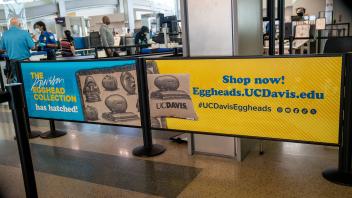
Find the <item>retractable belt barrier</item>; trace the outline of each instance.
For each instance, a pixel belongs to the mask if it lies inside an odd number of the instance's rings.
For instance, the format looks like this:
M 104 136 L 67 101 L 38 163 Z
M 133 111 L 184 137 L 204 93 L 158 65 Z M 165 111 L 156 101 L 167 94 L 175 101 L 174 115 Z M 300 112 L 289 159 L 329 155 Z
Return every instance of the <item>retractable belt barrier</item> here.
M 4 79 L 3 78 L 2 73 L 1 69 L 2 70 L 0 66 L 0 91 L 5 91 Z
M 25 111 L 25 103 L 22 88 L 22 84 L 17 83 L 15 84 L 11 84 L 6 86 L 6 92 L 0 92 L 0 103 L 9 102 L 9 105 L 12 112 L 13 119 L 15 130 L 16 136 L 16 140 L 18 148 L 21 164 L 22 175 L 23 177 L 26 195 L 27 198 L 37 198 L 37 192 L 36 183 L 31 154 L 28 138 L 28 130 L 26 121 L 27 119 Z
M 163 48 L 161 49 L 152 49 L 151 48 L 150 53 L 143 53 L 131 54 L 124 56 L 114 56 L 112 57 L 119 58 L 139 58 L 151 56 L 181 56 L 182 54 L 182 48 Z M 133 48 L 142 46 L 144 45 L 135 45 L 131 46 L 125 46 L 107 47 L 98 47 L 94 48 L 95 54 L 95 58 L 98 59 L 105 59 L 110 58 L 110 59 L 112 58 L 108 56 L 106 57 L 99 57 L 99 55 L 98 51 L 100 50 L 113 49 L 113 50 L 127 48 Z
M 350 103 L 352 95 L 352 58 L 351 54 L 337 55 L 292 56 L 246 57 L 178 58 L 146 59 L 146 65 L 154 65 L 160 73 L 148 75 L 149 100 L 150 114 L 151 118 L 160 117 L 165 118 L 165 122 L 155 126 L 152 122 L 152 129 L 164 131 L 181 131 L 193 133 L 263 139 L 335 146 L 339 146 L 339 169 L 326 170 L 323 174 L 325 178 L 333 182 L 345 185 L 352 185 L 352 176 L 351 171 L 352 153 L 351 118 L 352 108 Z
M 326 36 L 308 37 L 299 37 L 289 36 L 284 38 L 282 38 L 278 40 L 282 42 L 279 45 L 279 49 L 280 47 L 282 51 L 281 52 L 283 53 L 284 44 L 283 43 L 284 40 L 288 40 L 289 42 L 288 48 L 289 54 L 293 54 L 294 50 L 294 41 L 303 41 L 303 42 L 304 43 L 300 42 L 300 45 L 305 43 L 304 41 L 318 41 L 318 48 L 316 49 L 320 49 L 322 44 L 321 41 L 321 40 L 325 40 L 343 38 L 352 38 L 352 36 Z M 266 38 L 265 37 L 264 41 L 270 41 L 270 39 Z M 275 47 L 271 48 L 275 50 Z M 274 41 L 275 43 L 275 38 Z M 271 49 L 270 46 L 269 48 Z M 348 50 L 343 50 L 346 51 Z
M 347 101 L 351 101 L 352 81 L 351 54 L 341 55 L 331 55 L 299 56 L 214 57 L 190 58 L 157 58 L 88 60 L 70 61 L 22 62 L 20 68 L 20 78 L 24 85 L 25 97 L 28 108 L 28 113 L 31 118 L 131 127 L 142 128 L 144 145 L 135 149 L 133 153 L 138 156 L 154 156 L 162 153 L 166 150 L 162 146 L 153 144 L 151 130 L 172 131 L 180 131 L 191 133 L 284 141 L 335 146 L 339 146 L 339 168 L 332 171 L 324 172 L 324 177 L 336 183 L 352 186 L 351 167 L 352 153 L 351 140 L 351 106 Z
M 139 66 L 142 64 L 139 59 L 131 58 L 128 59 L 120 58 L 118 59 L 88 60 L 68 61 L 51 61 L 29 62 L 22 62 L 18 69 L 19 80 L 24 83 L 25 98 L 28 106 L 28 114 L 30 118 L 49 120 L 52 136 L 56 136 L 57 133 L 54 127 L 54 121 L 69 121 L 76 122 L 139 128 L 143 128 L 144 145 L 135 150 L 134 155 L 153 156 L 160 154 L 166 150 L 162 146 L 153 144 L 149 125 L 146 121 L 149 117 L 147 106 L 143 98 L 147 97 L 145 90 L 146 89 L 142 82 L 145 76 L 141 74 L 145 71 Z M 154 72 L 158 72 L 149 66 L 148 70 Z

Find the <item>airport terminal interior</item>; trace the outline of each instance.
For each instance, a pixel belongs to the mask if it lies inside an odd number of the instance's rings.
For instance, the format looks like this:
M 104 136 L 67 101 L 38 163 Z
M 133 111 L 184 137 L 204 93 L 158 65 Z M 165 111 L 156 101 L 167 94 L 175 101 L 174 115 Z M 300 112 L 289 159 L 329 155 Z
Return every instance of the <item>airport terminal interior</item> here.
M 81 0 L 0 0 L 0 198 L 62 198 L 118 197 L 125 198 L 169 197 L 230 198 L 352 198 L 352 88 L 352 2 L 348 0 Z

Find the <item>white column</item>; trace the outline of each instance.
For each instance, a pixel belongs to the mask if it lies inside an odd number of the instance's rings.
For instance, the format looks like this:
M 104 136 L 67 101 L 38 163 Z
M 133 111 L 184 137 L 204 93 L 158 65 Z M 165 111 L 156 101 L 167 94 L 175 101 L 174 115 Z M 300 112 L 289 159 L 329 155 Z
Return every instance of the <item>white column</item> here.
M 234 21 L 234 39 L 237 50 L 236 55 L 259 55 L 263 52 L 262 20 L 262 2 L 257 0 L 238 0 L 234 2 L 235 10 L 233 14 L 235 18 Z
M 9 29 L 10 23 L 10 19 L 14 17 L 20 19 L 23 27 L 23 29 L 28 29 L 27 24 L 27 20 L 24 3 L 20 3 L 14 2 L 15 3 L 8 4 L 4 4 L 4 7 L 5 17 L 7 21 L 7 25 Z
M 332 21 L 331 20 L 331 19 L 333 16 L 331 12 L 333 11 L 333 0 L 326 0 L 326 5 L 325 12 L 326 10 L 325 16 L 327 25 L 328 24 L 332 24 L 334 22 Z
M 66 17 L 66 29 L 70 30 L 70 22 L 68 18 L 66 16 L 66 7 L 65 0 L 58 0 L 56 1 L 58 5 L 58 16 L 61 17 Z M 65 28 L 61 25 L 56 24 L 55 27 L 58 39 L 63 37 L 63 32 Z
M 134 32 L 135 27 L 135 23 L 134 8 L 134 0 L 125 0 L 124 3 L 126 5 L 127 5 L 128 21 L 128 26 L 131 32 Z
M 232 0 L 205 0 L 201 1 L 197 0 L 187 0 L 187 5 L 188 9 L 187 13 L 188 17 L 188 29 L 189 42 L 190 56 L 229 56 L 233 55 L 233 35 Z
M 178 19 L 180 20 L 180 0 L 174 0 L 174 2 L 175 8 L 174 6 L 175 10 L 176 11 L 174 11 L 177 18 Z
M 66 15 L 66 9 L 65 0 L 57 0 L 59 11 L 58 9 L 59 13 L 60 18 L 61 17 L 65 17 Z
M 181 0 L 181 10 L 183 33 L 184 54 L 191 56 L 220 56 L 243 55 L 257 55 L 261 53 L 262 49 L 262 32 L 261 28 L 262 18 L 262 2 L 257 0 Z M 238 160 L 242 160 L 253 147 L 255 143 L 246 139 L 218 136 L 196 134 L 191 136 L 191 141 L 189 141 L 189 151 L 194 152 L 222 155 L 234 157 Z

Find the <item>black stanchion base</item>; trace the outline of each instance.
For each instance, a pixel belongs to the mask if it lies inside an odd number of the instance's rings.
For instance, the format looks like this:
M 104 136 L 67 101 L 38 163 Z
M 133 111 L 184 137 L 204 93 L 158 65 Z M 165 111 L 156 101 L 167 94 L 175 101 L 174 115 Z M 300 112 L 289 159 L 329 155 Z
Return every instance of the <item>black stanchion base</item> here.
M 32 139 L 37 138 L 41 136 L 42 132 L 38 131 L 31 131 L 31 133 L 29 135 L 29 139 Z M 17 140 L 16 136 L 15 135 L 14 140 Z
M 165 152 L 166 150 L 166 148 L 161 145 L 155 144 L 154 143 L 151 149 L 146 149 L 144 146 L 140 146 L 134 149 L 133 151 L 133 155 L 140 157 L 151 157 L 159 155 Z
M 29 138 L 32 139 L 36 138 L 41 136 L 42 132 L 38 131 L 31 131 L 29 135 Z
M 329 181 L 334 183 L 336 184 L 348 186 L 352 186 L 352 173 L 348 173 L 342 172 L 337 169 L 328 169 L 322 173 L 323 177 Z
M 50 139 L 57 138 L 63 136 L 67 134 L 67 132 L 55 130 L 56 131 L 48 131 L 44 133 L 43 133 L 39 136 L 44 139 Z

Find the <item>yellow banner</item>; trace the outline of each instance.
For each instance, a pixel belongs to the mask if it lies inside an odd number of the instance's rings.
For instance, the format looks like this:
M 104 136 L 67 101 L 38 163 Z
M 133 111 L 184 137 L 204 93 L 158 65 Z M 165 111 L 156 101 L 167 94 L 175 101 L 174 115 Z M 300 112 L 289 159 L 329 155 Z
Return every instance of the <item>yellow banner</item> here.
M 181 114 L 169 116 L 166 120 L 166 128 L 170 129 L 232 135 L 236 135 L 312 142 L 337 144 L 339 133 L 340 105 L 341 74 L 342 69 L 342 57 L 306 57 L 302 58 L 266 58 L 244 59 L 203 59 L 193 60 L 189 59 L 177 60 L 155 60 L 160 75 L 167 75 L 168 77 L 156 78 L 157 85 L 173 81 L 170 75 L 188 74 L 180 77 L 189 79 L 189 91 L 176 90 L 184 83 L 181 82 L 171 90 L 161 86 L 160 91 L 154 93 L 154 97 L 158 98 L 166 104 L 154 102 L 157 106 L 155 111 L 161 108 L 187 108 L 187 97 L 183 97 L 182 94 L 189 95 L 196 115 L 190 119 L 186 119 Z M 171 102 L 167 102 L 171 96 L 175 96 Z M 177 101 L 182 104 L 177 106 Z

